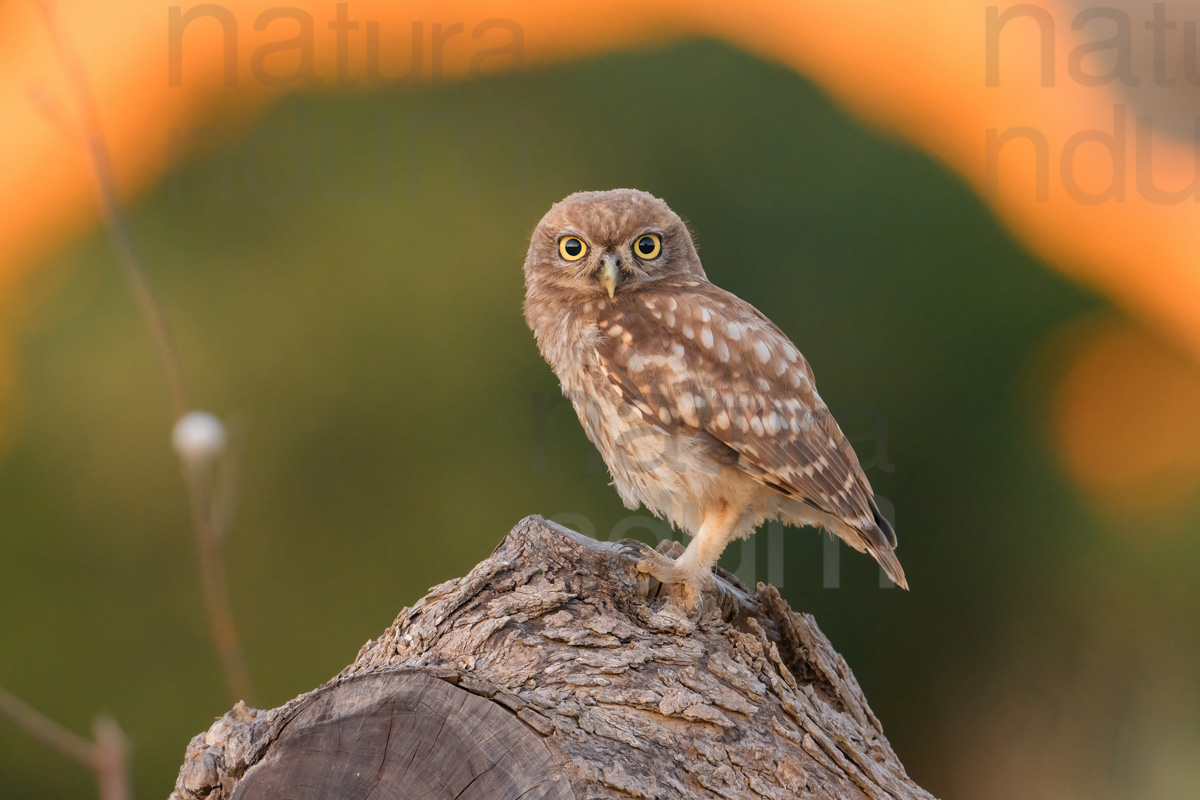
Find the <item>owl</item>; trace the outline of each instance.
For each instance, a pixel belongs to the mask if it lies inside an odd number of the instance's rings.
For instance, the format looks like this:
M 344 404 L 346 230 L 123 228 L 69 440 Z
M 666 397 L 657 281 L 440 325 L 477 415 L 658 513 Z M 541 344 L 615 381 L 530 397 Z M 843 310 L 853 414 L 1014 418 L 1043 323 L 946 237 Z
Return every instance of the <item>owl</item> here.
M 638 190 L 575 193 L 553 206 L 534 229 L 524 267 L 526 290 L 524 313 L 541 353 L 556 374 L 589 439 L 601 453 L 623 502 L 632 509 L 641 505 L 690 534 L 691 542 L 677 560 L 645 548 L 637 567 L 673 589 L 686 605 L 694 608 L 724 547 L 733 539 L 748 536 L 762 521 L 777 518 L 790 525 L 824 527 L 860 552 L 869 552 L 898 586 L 908 587 L 896 554 L 896 533 L 881 513 L 855 453 L 817 391 L 811 367 L 786 335 L 755 307 L 708 281 L 685 223 L 663 201 Z

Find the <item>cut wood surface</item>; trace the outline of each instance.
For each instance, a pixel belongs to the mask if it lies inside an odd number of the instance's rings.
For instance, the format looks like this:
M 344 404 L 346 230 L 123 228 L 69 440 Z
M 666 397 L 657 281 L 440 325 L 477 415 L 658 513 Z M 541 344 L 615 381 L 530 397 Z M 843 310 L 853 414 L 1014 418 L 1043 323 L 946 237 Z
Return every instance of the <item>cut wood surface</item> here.
M 658 586 L 638 571 L 626 547 L 589 539 L 536 516 L 520 522 L 493 553 L 465 576 L 435 587 L 380 636 L 364 645 L 354 662 L 328 683 L 272 711 L 237 706 L 189 744 L 172 800 L 381 800 L 619 798 L 853 798 L 931 800 L 905 773 L 848 667 L 807 614 L 794 614 L 771 585 L 751 591 L 719 570 L 714 594 L 706 594 L 704 613 L 696 620 L 655 596 Z

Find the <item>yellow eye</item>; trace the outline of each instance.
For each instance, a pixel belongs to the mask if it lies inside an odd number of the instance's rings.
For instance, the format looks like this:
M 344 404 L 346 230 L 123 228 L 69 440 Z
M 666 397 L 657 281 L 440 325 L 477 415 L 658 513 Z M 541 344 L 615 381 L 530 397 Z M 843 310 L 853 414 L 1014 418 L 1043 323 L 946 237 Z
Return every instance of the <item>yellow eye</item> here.
M 559 242 L 559 250 L 562 257 L 568 261 L 576 261 L 583 257 L 587 251 L 587 246 L 580 238 L 573 236 L 568 236 L 563 238 Z
M 660 254 L 661 248 L 661 242 L 660 237 L 656 234 L 645 234 L 637 239 L 633 248 L 636 255 L 643 259 L 648 260 L 656 258 Z

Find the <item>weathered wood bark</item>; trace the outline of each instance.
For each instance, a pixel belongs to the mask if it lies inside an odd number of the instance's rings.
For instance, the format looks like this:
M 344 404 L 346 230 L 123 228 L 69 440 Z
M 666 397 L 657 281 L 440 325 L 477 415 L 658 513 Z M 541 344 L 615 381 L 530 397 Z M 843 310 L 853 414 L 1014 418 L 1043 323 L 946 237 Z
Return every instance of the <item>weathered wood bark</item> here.
M 318 800 L 485 798 L 489 800 L 583 798 L 852 798 L 932 800 L 908 778 L 846 664 L 808 615 L 793 613 L 773 587 L 762 585 L 753 593 L 724 572 L 698 623 L 651 595 L 651 584 L 618 545 L 595 541 L 533 516 L 519 523 L 490 557 L 465 576 L 435 587 L 376 640 L 367 642 L 351 665 L 327 684 L 273 711 L 237 706 L 190 743 L 172 800 Z

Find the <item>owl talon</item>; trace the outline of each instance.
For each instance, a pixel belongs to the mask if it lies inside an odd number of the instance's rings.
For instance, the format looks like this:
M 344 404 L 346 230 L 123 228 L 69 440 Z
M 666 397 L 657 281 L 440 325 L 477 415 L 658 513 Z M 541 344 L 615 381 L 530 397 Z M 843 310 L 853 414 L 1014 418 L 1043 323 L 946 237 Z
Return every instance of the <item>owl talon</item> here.
M 632 559 L 641 560 L 647 552 L 653 552 L 649 545 L 639 540 L 627 538 L 619 541 L 619 552 L 623 555 Z

